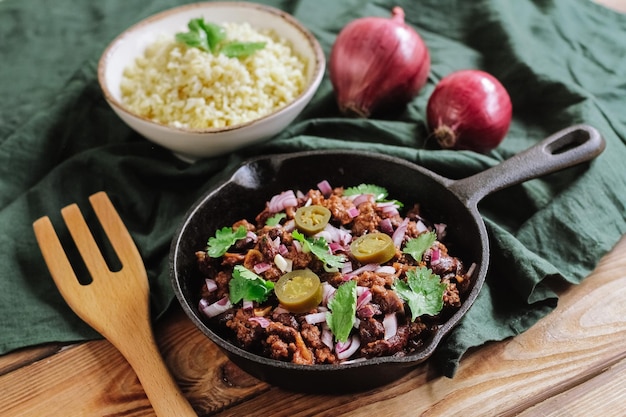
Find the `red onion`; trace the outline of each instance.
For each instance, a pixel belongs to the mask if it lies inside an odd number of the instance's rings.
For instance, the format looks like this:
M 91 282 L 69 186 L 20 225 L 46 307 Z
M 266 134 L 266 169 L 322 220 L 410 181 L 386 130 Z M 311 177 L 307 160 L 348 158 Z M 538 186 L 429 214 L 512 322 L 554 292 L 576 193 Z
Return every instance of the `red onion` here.
M 403 220 L 397 228 L 392 235 L 392 239 L 394 243 L 395 246 L 399 248 L 401 245 L 403 241 L 408 227 L 409 219 L 410 218 L 404 218 Z
M 271 214 L 279 212 L 283 210 L 288 207 L 294 207 L 298 205 L 297 199 L 295 194 L 292 190 L 288 190 L 272 197 L 268 203 L 268 209 Z
M 267 328 L 271 323 L 272 322 L 265 317 L 255 316 L 247 318 L 249 321 L 258 323 L 262 328 Z
M 397 318 L 395 313 L 389 313 L 384 316 L 383 323 L 384 331 L 385 329 L 384 339 L 387 340 L 396 335 L 398 325 Z
M 358 335 L 354 334 L 345 342 L 338 342 L 335 346 L 335 351 L 338 359 L 343 360 L 341 359 L 346 359 L 353 355 L 360 347 L 360 339 Z
M 478 70 L 461 70 L 444 77 L 436 86 L 427 103 L 427 119 L 429 127 L 440 146 L 444 148 L 473 150 L 479 152 L 486 152 L 498 146 L 504 138 L 509 128 L 512 116 L 512 105 L 508 92 L 496 78 L 485 72 Z
M 206 317 L 211 318 L 216 316 L 226 311 L 232 307 L 232 305 L 227 295 L 221 299 L 209 305 L 205 298 L 200 299 L 199 304 L 199 309 L 204 313 Z
M 326 313 L 327 312 L 323 311 L 322 312 L 310 313 L 304 316 L 305 321 L 310 324 L 316 324 L 326 322 Z
M 329 197 L 332 193 L 332 188 L 327 180 L 324 180 L 317 184 L 318 188 L 322 194 L 326 197 Z
M 330 79 L 332 83 L 340 110 L 343 114 L 364 117 L 368 117 L 378 110 L 403 105 L 409 102 L 425 84 L 430 70 L 430 54 L 425 44 L 416 31 L 405 23 L 403 8 L 393 7 L 391 18 L 373 17 L 366 17 L 354 20 L 345 26 L 338 35 L 332 47 L 329 62 Z

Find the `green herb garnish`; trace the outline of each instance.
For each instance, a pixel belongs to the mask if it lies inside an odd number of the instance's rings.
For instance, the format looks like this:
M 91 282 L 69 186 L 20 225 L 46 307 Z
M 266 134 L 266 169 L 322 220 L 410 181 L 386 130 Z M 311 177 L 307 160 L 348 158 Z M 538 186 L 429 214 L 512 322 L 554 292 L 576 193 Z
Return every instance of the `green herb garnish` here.
M 344 256 L 340 255 L 335 255 L 330 252 L 329 246 L 323 237 L 315 238 L 308 238 L 295 229 L 292 233 L 293 238 L 302 243 L 304 251 L 308 251 L 312 253 L 327 266 L 333 268 L 340 268 L 346 260 Z
M 403 252 L 410 255 L 417 261 L 421 261 L 424 252 L 432 246 L 436 240 L 436 234 L 433 232 L 425 232 L 412 239 L 408 240 L 404 247 Z
M 275 226 L 279 224 L 282 219 L 286 218 L 286 214 L 284 213 L 276 213 L 276 214 L 270 217 L 266 220 L 266 226 L 274 227 Z
M 348 196 L 364 194 L 372 194 L 376 202 L 391 202 L 395 203 L 399 208 L 403 207 L 403 203 L 397 200 L 386 200 L 388 195 L 388 191 L 383 187 L 377 185 L 369 184 L 361 184 L 357 186 L 344 189 L 344 196 Z
M 433 316 L 439 313 L 443 307 L 443 295 L 446 288 L 446 284 L 441 282 L 440 277 L 425 267 L 420 267 L 406 272 L 406 282 L 400 279 L 396 279 L 392 287 L 400 297 L 408 304 L 413 321 L 418 317 L 425 314 Z
M 213 258 L 218 258 L 225 254 L 230 247 L 238 240 L 247 236 L 247 229 L 242 225 L 237 228 L 237 230 L 233 231 L 232 227 L 226 227 L 217 230 L 215 236 L 208 239 L 207 254 Z
M 187 26 L 189 32 L 180 32 L 175 35 L 176 41 L 184 44 L 190 47 L 194 47 L 204 51 L 212 53 L 216 55 L 220 53 L 230 58 L 244 58 L 265 47 L 265 42 L 250 42 L 228 41 L 226 39 L 227 34 L 224 28 L 216 24 L 208 22 L 201 18 L 196 18 L 189 21 Z
M 231 303 L 235 304 L 242 300 L 261 302 L 265 301 L 274 288 L 273 282 L 265 280 L 253 272 L 241 265 L 235 265 L 233 272 L 232 277 L 229 283 L 229 298 Z
M 351 280 L 339 286 L 328 303 L 328 307 L 330 311 L 326 313 L 326 321 L 337 341 L 346 342 L 353 326 L 356 312 L 357 297 L 356 284 L 356 280 Z

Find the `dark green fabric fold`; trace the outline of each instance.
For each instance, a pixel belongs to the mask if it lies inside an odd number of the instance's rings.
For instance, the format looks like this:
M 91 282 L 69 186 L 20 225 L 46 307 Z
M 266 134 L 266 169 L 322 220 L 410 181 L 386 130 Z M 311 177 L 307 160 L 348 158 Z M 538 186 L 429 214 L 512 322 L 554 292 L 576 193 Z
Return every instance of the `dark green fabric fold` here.
M 289 128 L 264 144 L 189 165 L 137 135 L 118 119 L 103 98 L 96 77 L 97 60 L 108 43 L 125 28 L 154 13 L 185 2 L 170 0 L 148 2 L 60 0 L 51 5 L 42 0 L 0 1 L 0 211 L 0 354 L 22 347 L 48 342 L 92 339 L 99 336 L 71 312 L 54 287 L 32 233 L 32 221 L 49 214 L 54 224 L 61 227 L 60 208 L 73 202 L 88 208 L 87 196 L 102 190 L 108 192 L 138 245 L 148 271 L 154 316 L 158 318 L 173 300 L 168 273 L 168 249 L 175 230 L 190 205 L 249 156 L 314 149 L 350 149 L 371 150 L 412 161 L 446 177 L 457 180 L 489 168 L 569 125 L 585 122 L 597 128 L 607 140 L 607 150 L 594 161 L 494 193 L 479 205 L 491 238 L 492 262 L 486 285 L 469 313 L 438 349 L 435 359 L 443 373 L 451 377 L 467 349 L 519 334 L 554 309 L 558 301 L 552 283 L 580 283 L 626 231 L 626 113 L 622 110 L 626 91 L 626 17 L 587 0 L 483 1 L 429 0 L 415 1 L 264 1 L 293 14 L 316 35 L 328 55 L 338 31 L 354 18 L 373 15 L 387 16 L 394 5 L 404 7 L 407 22 L 417 29 L 431 50 L 432 66 L 428 84 L 403 110 L 367 120 L 345 118 L 339 114 L 327 76 L 312 102 Z M 515 112 L 511 128 L 503 144 L 486 155 L 465 151 L 441 151 L 429 144 L 425 116 L 426 103 L 437 81 L 450 72 L 465 68 L 485 69 L 501 80 L 511 95 Z

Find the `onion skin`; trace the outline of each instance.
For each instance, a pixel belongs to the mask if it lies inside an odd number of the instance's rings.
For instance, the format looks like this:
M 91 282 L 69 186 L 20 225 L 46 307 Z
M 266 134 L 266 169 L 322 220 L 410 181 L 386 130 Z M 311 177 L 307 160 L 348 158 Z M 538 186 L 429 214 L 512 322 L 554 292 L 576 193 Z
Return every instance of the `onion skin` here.
M 329 62 L 329 74 L 335 93 L 340 112 L 345 115 L 365 118 L 382 109 L 406 105 L 426 83 L 430 68 L 430 53 L 419 34 L 404 22 L 404 11 L 399 7 L 393 7 L 391 18 L 373 17 L 359 18 L 347 24 L 339 33 L 332 47 Z
M 486 72 L 478 70 L 461 70 L 450 74 L 442 79 L 436 86 L 427 103 L 427 122 L 432 133 L 441 147 L 448 149 L 464 149 L 485 153 L 497 147 L 505 137 L 509 129 L 512 116 L 512 105 L 508 92 L 496 78 Z

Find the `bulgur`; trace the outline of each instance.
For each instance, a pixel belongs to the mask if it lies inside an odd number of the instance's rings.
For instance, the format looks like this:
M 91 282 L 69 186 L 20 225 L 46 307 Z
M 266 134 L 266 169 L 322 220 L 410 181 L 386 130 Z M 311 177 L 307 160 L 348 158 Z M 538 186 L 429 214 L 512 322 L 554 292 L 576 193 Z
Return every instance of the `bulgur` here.
M 278 37 L 271 31 L 255 30 L 248 24 L 224 23 L 223 27 L 227 33 L 227 38 L 243 42 L 266 42 L 264 48 L 245 58 L 229 58 L 222 54 L 213 54 L 176 42 L 174 37 L 161 37 L 146 48 L 144 55 L 137 58 L 135 62 L 124 70 L 121 85 L 122 99 L 130 110 L 157 122 L 177 127 L 185 127 L 197 129 L 226 127 L 244 123 L 266 115 L 284 106 L 295 99 L 304 89 L 306 82 L 306 64 L 303 59 L 296 55 L 286 40 Z

